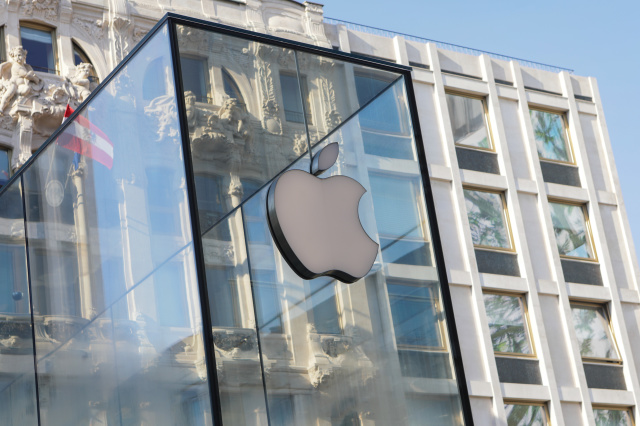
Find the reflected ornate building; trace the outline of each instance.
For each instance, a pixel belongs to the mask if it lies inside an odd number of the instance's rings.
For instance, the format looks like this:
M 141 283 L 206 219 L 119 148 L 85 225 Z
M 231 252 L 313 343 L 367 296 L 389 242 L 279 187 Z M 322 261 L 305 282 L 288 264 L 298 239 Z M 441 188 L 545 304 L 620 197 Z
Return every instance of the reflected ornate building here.
M 632 246 L 595 80 L 538 64 L 452 51 L 447 46 L 355 27 L 323 18 L 322 5 L 285 0 L 137 1 L 12 0 L 5 3 L 0 98 L 0 177 L 3 185 L 59 127 L 67 104 L 76 109 L 168 11 L 310 45 L 306 47 L 227 28 L 207 28 L 182 21 L 162 27 L 114 74 L 68 127 L 25 168 L 0 197 L 0 425 L 316 425 L 329 426 L 507 424 L 630 424 L 637 415 L 638 376 L 636 371 L 638 326 L 637 262 Z M 266 220 L 266 194 L 271 180 L 289 168 L 308 170 L 311 156 L 332 141 L 340 144 L 340 159 L 326 174 L 351 176 L 368 189 L 359 206 L 363 228 L 381 247 L 368 276 L 350 286 L 325 277 L 306 281 L 294 274 L 275 247 Z M 65 149 L 66 138 L 83 137 L 111 146 L 109 163 Z M 312 46 L 361 55 L 344 56 Z

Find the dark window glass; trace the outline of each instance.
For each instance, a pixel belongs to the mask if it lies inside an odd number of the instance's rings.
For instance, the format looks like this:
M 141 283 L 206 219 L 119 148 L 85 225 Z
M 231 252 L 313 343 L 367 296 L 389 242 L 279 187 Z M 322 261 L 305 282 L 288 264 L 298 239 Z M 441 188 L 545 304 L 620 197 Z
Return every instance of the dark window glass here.
M 304 115 L 305 113 L 302 101 L 302 97 L 300 92 L 300 84 L 304 92 L 304 96 L 307 110 L 307 124 L 312 125 L 310 112 L 309 91 L 306 76 L 300 76 L 301 82 L 299 83 L 295 74 L 281 73 L 280 78 L 283 100 L 285 115 L 285 119 L 290 122 L 304 123 Z
M 215 327 L 239 327 L 240 323 L 236 276 L 232 268 L 222 266 L 206 267 L 206 275 L 212 324 Z
M 449 114 L 455 143 L 477 148 L 490 149 L 492 148 L 485 120 L 485 111 L 484 100 L 451 94 L 446 95 Z
M 403 133 L 404 130 L 402 125 L 404 121 L 401 118 L 398 102 L 394 95 L 395 91 L 391 90 L 379 96 L 385 99 L 372 104 L 362 111 L 359 116 L 361 125 L 366 128 L 393 133 Z M 356 90 L 359 103 L 362 106 L 390 85 L 392 81 L 385 77 L 377 78 L 356 73 L 355 76 Z
M 4 149 L 0 149 L 0 188 L 5 185 L 8 181 L 10 176 L 10 154 L 8 150 Z
M 185 93 L 190 91 L 194 94 L 198 102 L 208 102 L 210 96 L 208 90 L 208 71 L 206 59 L 181 56 L 180 61 L 183 81 L 183 85 Z
M 244 99 L 238 86 L 236 82 L 226 69 L 223 68 L 222 71 L 223 82 L 223 86 L 225 94 L 232 98 L 237 99 L 240 103 L 244 105 L 245 103 Z
M 443 348 L 443 343 L 437 303 L 437 296 L 433 294 L 433 289 L 427 286 L 398 283 L 387 283 L 387 288 L 393 321 L 396 339 L 398 346 L 415 346 L 433 348 Z
M 21 26 L 21 32 L 22 46 L 28 52 L 26 62 L 36 71 L 52 73 L 57 73 L 53 38 L 53 31 L 33 28 L 26 26 Z
M 336 294 L 336 281 L 324 277 L 308 281 L 310 295 L 308 299 L 311 303 L 312 309 L 313 322 L 316 332 L 320 334 L 342 334 L 342 329 L 340 323 L 340 316 Z
M 74 63 L 76 66 L 82 63 L 87 63 L 93 65 L 92 61 L 91 61 L 86 53 L 75 43 L 73 43 Z M 98 78 L 94 68 L 92 68 L 90 79 L 93 82 L 98 82 Z

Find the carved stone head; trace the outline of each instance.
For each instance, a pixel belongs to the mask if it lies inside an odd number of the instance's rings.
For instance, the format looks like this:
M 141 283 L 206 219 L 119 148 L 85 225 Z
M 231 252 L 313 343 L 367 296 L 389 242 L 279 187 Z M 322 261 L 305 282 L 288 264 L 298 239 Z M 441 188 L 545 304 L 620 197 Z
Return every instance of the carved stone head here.
M 76 73 L 74 77 L 76 80 L 83 79 L 89 79 L 90 76 L 93 70 L 93 65 L 89 63 L 81 63 L 76 66 Z
M 26 60 L 27 53 L 28 53 L 26 49 L 25 49 L 21 46 L 17 46 L 13 48 L 10 50 L 9 55 L 12 61 L 17 63 L 21 65 L 24 65 Z
M 185 99 L 185 103 L 187 108 L 192 107 L 195 105 L 196 99 L 196 95 L 191 91 L 187 91 L 184 93 Z

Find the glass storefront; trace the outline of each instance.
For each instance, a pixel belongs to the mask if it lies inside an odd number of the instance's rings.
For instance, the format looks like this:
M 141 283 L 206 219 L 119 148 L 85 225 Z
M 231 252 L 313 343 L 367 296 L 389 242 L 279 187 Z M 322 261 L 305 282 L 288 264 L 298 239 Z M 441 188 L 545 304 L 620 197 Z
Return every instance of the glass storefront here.
M 427 417 L 433 425 L 454 426 L 466 424 L 462 409 L 470 403 L 460 395 L 461 362 L 452 358 L 458 343 L 451 335 L 439 249 L 432 238 L 424 181 L 425 171 L 413 129 L 406 69 L 367 63 L 322 50 L 169 17 L 139 47 L 97 90 L 79 112 L 0 193 L 0 423 L 4 425 L 361 425 L 421 425 Z M 350 285 L 326 276 L 306 281 L 293 271 L 272 239 L 267 217 L 267 194 L 274 179 L 291 169 L 310 171 L 312 155 L 334 141 L 340 146 L 337 162 L 319 177 L 344 176 L 354 179 L 366 189 L 357 207 L 364 231 L 380 246 L 373 266 L 365 277 Z

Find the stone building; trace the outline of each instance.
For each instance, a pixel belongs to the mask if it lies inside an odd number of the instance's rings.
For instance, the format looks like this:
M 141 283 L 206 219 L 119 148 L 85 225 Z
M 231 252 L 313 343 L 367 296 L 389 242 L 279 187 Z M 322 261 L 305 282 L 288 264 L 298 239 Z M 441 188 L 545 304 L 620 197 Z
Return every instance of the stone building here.
M 0 421 L 1 425 L 173 425 L 177 424 L 272 425 L 505 425 L 631 425 L 638 416 L 640 333 L 639 272 L 595 78 L 574 75 L 571 71 L 324 18 L 321 4 L 285 0 L 190 0 L 134 1 L 6 0 L 1 18 L 0 166 L 2 185 L 15 175 L 0 195 Z M 284 169 L 308 169 L 311 155 L 330 142 L 339 143 L 341 156 L 326 175 L 350 175 L 367 189 L 359 207 L 363 228 L 381 247 L 368 277 L 349 285 L 325 277 L 305 281 L 294 274 L 273 243 L 265 217 L 268 186 Z M 109 79 L 78 116 L 23 169 L 30 156 L 59 128 L 67 104 L 76 109 L 104 80 Z M 87 132 L 102 143 L 105 155 L 68 148 Z M 209 27 L 178 19 L 154 28 L 167 11 L 227 26 Z M 153 27 L 155 31 L 123 66 L 117 67 Z

